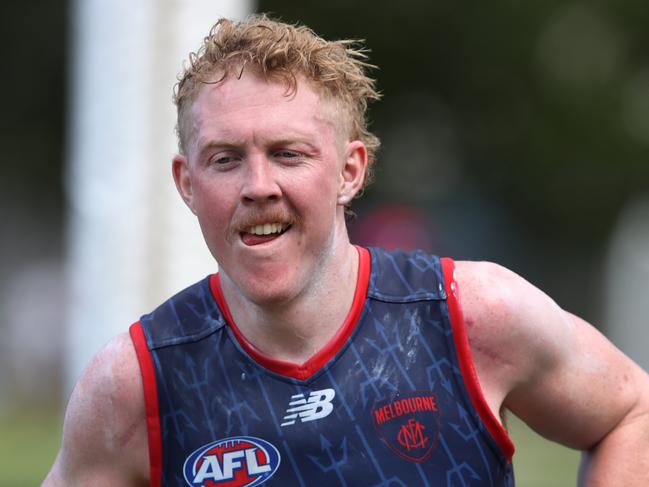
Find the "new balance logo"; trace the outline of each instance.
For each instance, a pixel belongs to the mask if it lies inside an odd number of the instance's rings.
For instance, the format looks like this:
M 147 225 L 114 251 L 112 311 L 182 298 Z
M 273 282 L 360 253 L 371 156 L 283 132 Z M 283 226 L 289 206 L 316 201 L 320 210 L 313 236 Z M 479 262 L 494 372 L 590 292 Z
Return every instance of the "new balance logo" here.
M 311 421 L 323 418 L 329 415 L 333 410 L 333 406 L 332 401 L 335 396 L 335 391 L 332 389 L 323 389 L 323 390 L 311 392 L 307 400 L 304 394 L 292 395 L 290 403 L 283 420 L 282 427 L 294 424 L 298 418 L 303 422 Z

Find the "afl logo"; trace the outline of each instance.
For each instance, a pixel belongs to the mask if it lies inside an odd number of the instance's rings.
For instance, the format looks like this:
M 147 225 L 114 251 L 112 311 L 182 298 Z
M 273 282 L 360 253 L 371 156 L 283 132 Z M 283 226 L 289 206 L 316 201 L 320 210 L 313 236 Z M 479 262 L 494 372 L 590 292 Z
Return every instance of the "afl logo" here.
M 245 436 L 239 436 L 219 440 L 203 446 L 195 451 L 186 459 L 183 469 L 186 482 L 192 487 L 216 487 L 221 485 L 231 487 L 246 487 L 260 485 L 270 478 L 277 470 L 280 464 L 280 453 L 271 443 L 258 438 Z

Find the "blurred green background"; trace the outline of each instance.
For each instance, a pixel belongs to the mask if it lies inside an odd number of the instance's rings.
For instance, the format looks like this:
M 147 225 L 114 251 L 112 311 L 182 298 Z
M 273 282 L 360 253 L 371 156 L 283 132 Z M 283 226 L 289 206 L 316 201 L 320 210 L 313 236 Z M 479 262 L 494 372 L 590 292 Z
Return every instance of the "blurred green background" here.
M 383 139 L 375 183 L 355 206 L 359 217 L 352 231 L 359 241 L 377 237 L 362 224 L 383 208 L 407 208 L 427 233 L 419 242 L 434 252 L 459 258 L 495 260 L 519 272 L 554 297 L 559 304 L 598 325 L 603 322 L 604 261 L 610 237 L 621 211 L 631 200 L 649 192 L 649 28 L 649 9 L 645 1 L 537 2 L 436 2 L 408 0 L 305 1 L 261 0 L 257 8 L 290 21 L 300 21 L 327 38 L 366 38 L 384 99 L 371 108 L 372 127 Z M 32 265 L 61 267 L 64 257 L 64 154 L 67 118 L 70 29 L 70 5 L 63 0 L 0 2 L 3 110 L 0 146 L 3 159 L 0 198 L 0 333 L 7 338 L 18 332 L 11 324 L 24 315 L 12 308 L 16 282 Z M 52 461 L 61 438 L 61 342 L 44 343 L 33 358 L 11 348 L 11 340 L 0 341 L 0 486 L 37 486 Z M 514 418 L 510 424 L 518 449 L 514 462 L 519 486 L 574 486 L 578 453 L 542 441 Z M 27 365 L 32 366 L 38 381 L 23 379 Z M 64 323 L 60 315 L 39 324 L 44 327 Z

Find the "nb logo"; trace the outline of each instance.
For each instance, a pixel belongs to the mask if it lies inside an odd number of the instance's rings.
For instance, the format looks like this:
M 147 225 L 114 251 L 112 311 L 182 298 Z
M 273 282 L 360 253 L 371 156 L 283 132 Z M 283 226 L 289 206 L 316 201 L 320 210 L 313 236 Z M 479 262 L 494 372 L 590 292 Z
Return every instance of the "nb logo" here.
M 283 420 L 282 427 L 294 424 L 298 418 L 303 422 L 311 421 L 323 418 L 329 415 L 333 410 L 333 406 L 332 401 L 335 396 L 335 391 L 332 389 L 325 389 L 317 391 L 311 392 L 307 400 L 304 394 L 292 395 L 290 403 Z

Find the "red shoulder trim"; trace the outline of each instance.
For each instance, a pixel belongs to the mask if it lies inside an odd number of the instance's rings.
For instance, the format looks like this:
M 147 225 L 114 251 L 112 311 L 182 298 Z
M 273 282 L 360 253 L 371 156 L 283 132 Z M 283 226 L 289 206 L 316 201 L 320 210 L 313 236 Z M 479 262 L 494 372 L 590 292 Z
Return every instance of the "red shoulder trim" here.
M 455 262 L 449 258 L 441 259 L 450 318 L 453 333 L 453 337 L 463 378 L 471 400 L 487 430 L 500 448 L 509 463 L 514 453 L 515 447 L 507 431 L 493 413 L 485 398 L 476 372 L 466 331 L 458 294 L 458 286 L 455 280 Z
M 157 388 L 153 363 L 143 330 L 139 321 L 130 326 L 129 332 L 134 345 L 140 368 L 143 382 L 146 417 L 150 466 L 150 485 L 156 487 L 161 485 L 162 461 L 162 446 Z
M 322 368 L 340 349 L 347 341 L 354 330 L 363 309 L 366 297 L 370 274 L 370 257 L 369 252 L 366 248 L 356 247 L 359 254 L 358 275 L 353 302 L 345 320 L 336 333 L 325 346 L 305 362 L 301 364 L 275 359 L 263 353 L 245 338 L 236 325 L 233 319 L 221 288 L 219 275 L 215 274 L 210 277 L 210 285 L 212 293 L 228 324 L 241 346 L 257 363 L 270 370 L 279 374 L 297 379 L 304 380 Z

